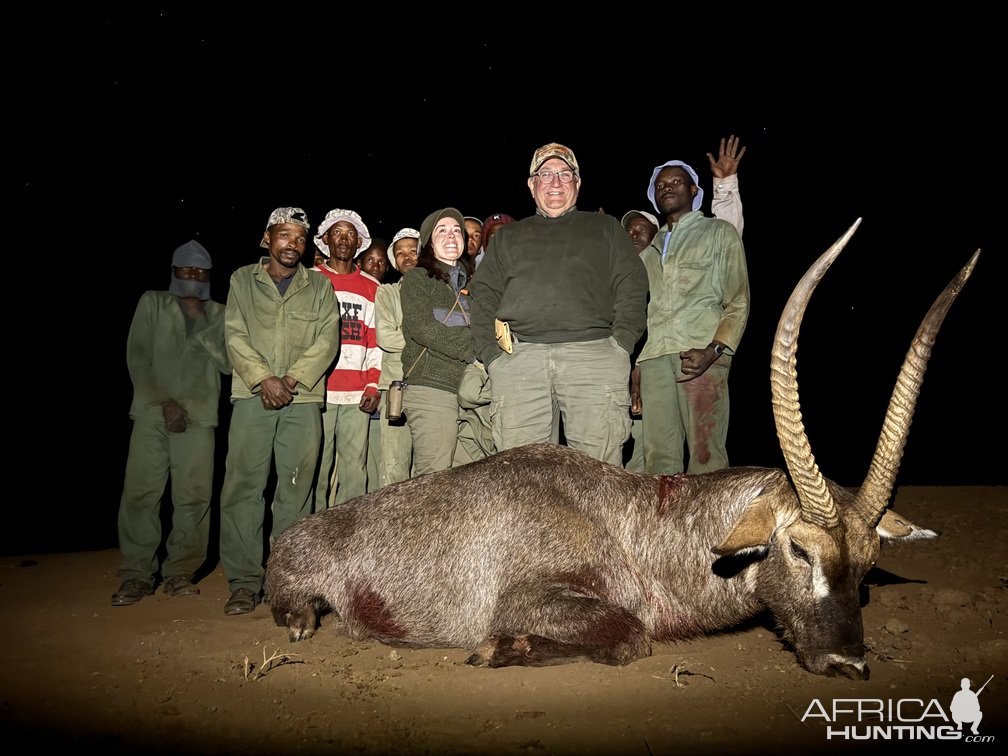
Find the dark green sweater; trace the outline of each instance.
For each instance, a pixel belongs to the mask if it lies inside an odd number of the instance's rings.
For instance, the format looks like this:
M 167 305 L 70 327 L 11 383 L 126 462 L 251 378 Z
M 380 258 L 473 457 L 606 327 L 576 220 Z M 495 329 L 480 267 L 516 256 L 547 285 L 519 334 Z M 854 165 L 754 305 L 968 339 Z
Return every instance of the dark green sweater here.
M 508 321 L 518 340 L 536 343 L 580 342 L 612 337 L 630 354 L 645 328 L 648 280 L 646 271 L 625 230 L 615 218 L 605 214 L 573 210 L 558 218 L 548 218 L 538 214 L 498 228 L 470 286 L 472 297 L 471 332 L 477 355 L 486 366 L 502 353 L 495 340 L 494 318 Z

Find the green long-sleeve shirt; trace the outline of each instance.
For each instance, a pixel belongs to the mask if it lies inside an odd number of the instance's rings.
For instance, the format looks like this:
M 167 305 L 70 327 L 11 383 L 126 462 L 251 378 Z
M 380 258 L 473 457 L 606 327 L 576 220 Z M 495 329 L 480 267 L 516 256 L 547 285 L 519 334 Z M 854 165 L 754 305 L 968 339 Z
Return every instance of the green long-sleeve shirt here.
M 537 343 L 581 342 L 613 337 L 630 354 L 645 328 L 648 276 L 625 230 L 615 218 L 605 214 L 573 210 L 555 219 L 538 214 L 500 227 L 493 236 L 485 256 L 469 288 L 472 294 L 472 335 L 478 357 L 487 366 L 502 353 L 495 340 L 494 319 L 506 320 L 519 340 Z
M 726 355 L 734 352 L 739 346 L 749 314 L 750 296 L 746 262 L 743 244 L 734 226 L 723 220 L 706 217 L 698 210 L 683 215 L 670 231 L 667 225 L 661 228 L 649 246 L 640 255 L 649 276 L 650 298 L 647 310 L 647 339 L 637 362 L 694 348 L 703 348 L 715 340 L 727 347 Z
M 261 381 L 271 376 L 282 378 L 288 374 L 298 380 L 298 391 L 293 403 L 324 403 L 326 398 L 324 375 L 335 359 L 340 341 L 340 318 L 338 300 L 330 282 L 326 277 L 311 272 L 299 265 L 284 295 L 280 294 L 261 261 L 237 269 L 232 275 L 226 307 L 227 348 L 234 370 L 231 401 L 253 397 L 259 393 Z
M 220 373 L 231 373 L 224 338 L 225 306 L 212 300 L 207 301 L 203 314 L 188 327 L 177 297 L 167 291 L 147 291 L 140 297 L 129 331 L 127 341 L 127 364 L 133 387 L 130 415 L 132 419 L 144 418 L 163 421 L 162 404 L 172 399 L 186 410 L 188 422 L 195 427 L 212 428 L 218 424 L 218 405 L 221 387 Z
M 375 296 L 376 340 L 382 351 L 381 373 L 378 385 L 379 389 L 388 389 L 392 380 L 401 380 L 403 376 L 402 354 L 405 344 L 402 328 L 402 310 L 400 296 L 401 280 L 391 284 L 380 284 Z

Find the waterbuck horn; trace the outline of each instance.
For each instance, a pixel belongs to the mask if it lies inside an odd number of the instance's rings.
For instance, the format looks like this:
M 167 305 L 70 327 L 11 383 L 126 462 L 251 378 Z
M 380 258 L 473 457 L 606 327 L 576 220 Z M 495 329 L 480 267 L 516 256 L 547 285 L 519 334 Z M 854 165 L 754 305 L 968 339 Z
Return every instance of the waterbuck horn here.
M 900 464 L 920 389 L 937 333 L 949 309 L 970 276 L 980 253 L 979 248 L 936 299 L 915 334 L 900 370 L 885 417 L 882 429 L 868 473 L 855 498 L 854 507 L 870 524 L 876 525 L 885 511 Z
M 827 528 L 837 525 L 839 521 L 836 505 L 827 488 L 825 480 L 817 465 L 803 424 L 798 393 L 796 370 L 797 341 L 801 322 L 812 293 L 830 266 L 843 249 L 861 222 L 860 217 L 809 269 L 797 284 L 786 304 L 778 324 L 771 355 L 770 376 L 774 419 L 785 463 L 793 481 L 801 505 L 802 519 Z
M 812 453 L 801 415 L 795 367 L 798 335 L 802 319 L 812 292 L 860 224 L 860 217 L 810 268 L 796 286 L 785 307 L 777 327 L 771 358 L 771 387 L 775 424 L 783 455 L 801 505 L 802 519 L 824 527 L 834 527 L 839 521 L 836 507 Z M 867 475 L 855 498 L 854 507 L 868 523 L 877 524 L 886 508 L 898 470 L 919 392 L 937 333 L 951 305 L 972 273 L 980 252 L 979 248 L 933 303 L 917 331 L 902 365 L 886 414 L 879 440 Z

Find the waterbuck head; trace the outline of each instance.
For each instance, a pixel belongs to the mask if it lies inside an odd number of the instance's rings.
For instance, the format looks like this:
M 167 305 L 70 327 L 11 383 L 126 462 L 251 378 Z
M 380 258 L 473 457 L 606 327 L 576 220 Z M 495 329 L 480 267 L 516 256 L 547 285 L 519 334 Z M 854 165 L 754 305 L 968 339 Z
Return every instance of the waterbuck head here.
M 775 425 L 791 482 L 768 491 L 750 504 L 725 539 L 712 550 L 718 555 L 761 556 L 756 593 L 779 623 L 802 665 L 812 673 L 866 680 L 869 674 L 864 655 L 859 585 L 879 555 L 881 541 L 932 538 L 936 535 L 887 509 L 928 360 L 937 333 L 951 305 L 974 269 L 980 250 L 976 251 L 934 302 L 917 331 L 901 367 L 866 478 L 858 489 L 844 488 L 824 478 L 811 451 L 799 404 L 795 365 L 799 327 L 812 292 L 860 224 L 860 218 L 808 270 L 790 296 L 777 327 L 771 358 L 771 385 Z

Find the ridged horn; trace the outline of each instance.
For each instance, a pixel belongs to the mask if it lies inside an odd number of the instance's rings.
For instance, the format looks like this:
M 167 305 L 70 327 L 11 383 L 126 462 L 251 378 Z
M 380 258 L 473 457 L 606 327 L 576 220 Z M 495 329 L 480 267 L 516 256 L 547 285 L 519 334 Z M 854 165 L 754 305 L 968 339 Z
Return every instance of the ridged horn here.
M 776 330 L 771 357 L 771 386 L 774 418 L 781 449 L 800 502 L 802 519 L 827 528 L 837 525 L 839 521 L 836 505 L 827 488 L 825 480 L 817 465 L 803 424 L 798 394 L 796 367 L 797 340 L 802 319 L 812 293 L 830 266 L 843 249 L 862 221 L 859 217 L 852 225 L 809 269 L 795 287 L 784 308 Z
M 901 367 L 885 417 L 880 437 L 865 480 L 857 493 L 854 504 L 855 509 L 873 526 L 878 523 L 887 506 L 902 457 L 920 389 L 937 333 L 950 307 L 972 273 L 980 253 L 979 248 L 932 304 L 916 333 Z

